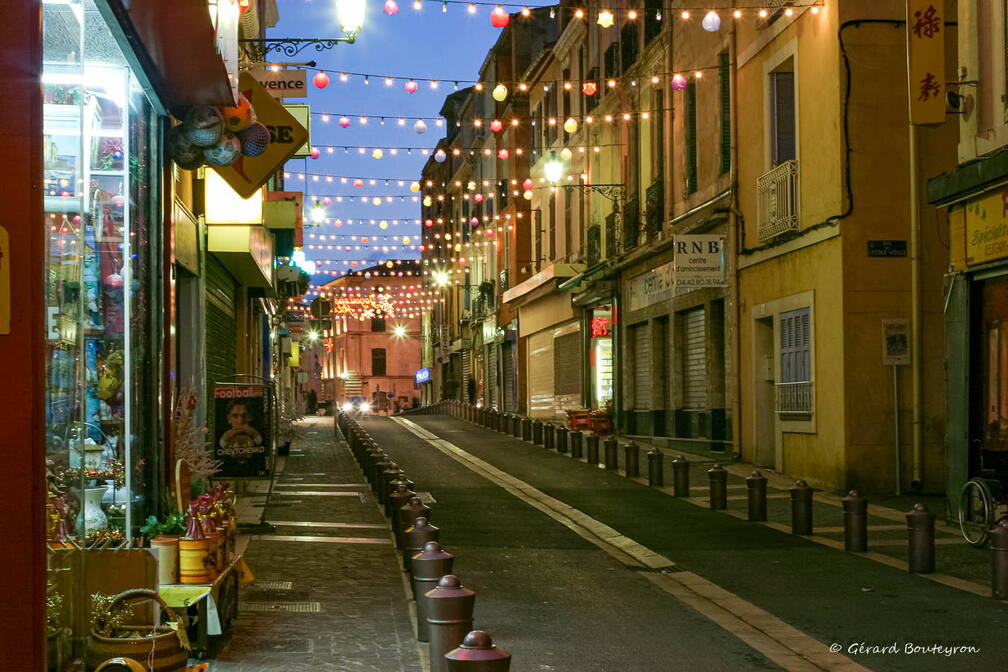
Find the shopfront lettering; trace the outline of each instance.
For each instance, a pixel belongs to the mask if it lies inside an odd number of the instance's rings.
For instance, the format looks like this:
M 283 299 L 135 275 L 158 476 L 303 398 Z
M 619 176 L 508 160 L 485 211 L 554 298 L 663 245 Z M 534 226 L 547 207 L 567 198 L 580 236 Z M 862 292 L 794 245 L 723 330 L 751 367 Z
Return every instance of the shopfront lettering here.
M 266 81 L 261 83 L 267 90 L 303 90 L 305 87 L 305 82 L 301 81 L 291 81 L 281 80 L 279 81 Z
M 964 208 L 965 226 L 966 263 L 972 265 L 1008 256 L 1008 213 L 1005 208 L 1008 203 L 1008 190 L 995 191 L 967 203 Z
M 293 142 L 294 138 L 294 130 L 292 126 L 268 126 L 272 143 L 278 143 L 289 144 Z

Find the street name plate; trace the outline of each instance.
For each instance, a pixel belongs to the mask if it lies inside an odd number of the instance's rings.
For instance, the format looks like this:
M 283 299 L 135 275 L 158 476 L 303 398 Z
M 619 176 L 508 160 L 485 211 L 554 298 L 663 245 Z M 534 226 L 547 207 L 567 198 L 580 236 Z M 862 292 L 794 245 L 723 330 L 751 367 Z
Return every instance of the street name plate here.
M 869 240 L 867 243 L 867 257 L 907 257 L 907 241 L 903 240 Z

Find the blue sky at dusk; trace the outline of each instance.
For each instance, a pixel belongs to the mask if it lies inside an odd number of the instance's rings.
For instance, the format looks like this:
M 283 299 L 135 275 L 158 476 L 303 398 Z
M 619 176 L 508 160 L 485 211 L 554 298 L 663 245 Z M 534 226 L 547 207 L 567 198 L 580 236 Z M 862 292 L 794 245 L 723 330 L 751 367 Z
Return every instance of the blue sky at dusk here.
M 490 6 L 480 6 L 475 14 L 469 14 L 465 5 L 451 4 L 444 13 L 441 3 L 425 2 L 421 11 L 414 10 L 411 0 L 399 0 L 399 13 L 389 17 L 383 13 L 383 0 L 368 0 L 366 20 L 355 44 L 342 43 L 328 51 L 316 52 L 309 47 L 293 58 L 270 55 L 271 61 L 316 61 L 320 69 L 377 74 L 366 85 L 359 75 L 341 83 L 337 72 L 330 73 L 331 83 L 321 91 L 310 84 L 314 72 L 309 70 L 309 97 L 287 102 L 307 102 L 314 112 L 333 114 L 327 124 L 315 113 L 312 117 L 312 145 L 353 145 L 347 154 L 340 148 L 331 154 L 323 149 L 320 158 L 292 160 L 287 165 L 286 189 L 305 191 L 305 251 L 308 259 L 321 262 L 319 271 L 346 271 L 348 266 L 330 260 L 418 258 L 418 251 L 401 249 L 401 238 L 407 235 L 413 245 L 419 244 L 420 232 L 414 221 L 420 217 L 420 203 L 408 198 L 379 206 L 334 199 L 326 209 L 327 218 L 388 220 L 388 229 L 369 224 L 309 226 L 313 195 L 351 194 L 358 196 L 410 195 L 408 182 L 418 178 L 427 157 L 416 151 L 377 159 L 357 153 L 357 145 L 433 147 L 446 132 L 429 121 L 426 133 L 417 135 L 410 120 L 404 127 L 397 124 L 398 116 L 437 116 L 445 97 L 453 91 L 453 80 L 472 80 L 501 31 L 490 26 Z M 280 22 L 266 37 L 321 38 L 340 36 L 334 1 L 330 0 L 279 0 Z M 349 238 L 320 241 L 317 236 L 335 234 L 368 236 L 373 244 L 400 244 L 398 251 L 309 250 L 309 244 L 359 245 Z M 355 189 L 352 184 L 310 180 L 310 174 L 406 179 L 406 186 L 378 184 Z M 383 76 L 439 78 L 437 90 L 420 81 L 416 93 L 406 93 L 402 79 L 387 87 Z M 352 118 L 351 126 L 341 129 L 336 120 L 344 113 Z M 317 274 L 313 280 L 324 282 L 335 276 Z M 367 125 L 358 124 L 358 115 L 368 116 Z M 301 172 L 307 175 L 303 182 L 295 177 Z M 381 240 L 381 236 L 393 236 L 399 240 Z M 381 116 L 387 117 L 384 126 L 378 122 Z M 394 224 L 393 219 L 412 220 Z

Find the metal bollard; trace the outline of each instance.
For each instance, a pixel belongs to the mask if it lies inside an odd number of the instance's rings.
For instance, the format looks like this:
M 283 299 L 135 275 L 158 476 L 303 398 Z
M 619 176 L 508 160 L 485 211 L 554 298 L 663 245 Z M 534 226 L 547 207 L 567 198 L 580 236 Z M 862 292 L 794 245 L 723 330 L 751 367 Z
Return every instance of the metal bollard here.
M 934 536 L 935 514 L 928 511 L 924 504 L 918 503 L 906 515 L 908 527 L 908 573 L 933 573 L 935 569 L 935 555 Z
M 792 535 L 812 535 L 812 499 L 813 491 L 804 480 L 798 480 L 790 490 L 792 521 Z
M 648 478 L 649 486 L 656 487 L 662 487 L 664 482 L 663 465 L 664 455 L 658 448 L 653 448 L 647 452 L 648 462 Z
M 409 569 L 409 561 L 415 555 L 421 552 L 427 542 L 434 541 L 439 541 L 440 529 L 430 524 L 426 518 L 420 517 L 415 520 L 412 526 L 403 531 L 402 535 L 403 543 L 402 555 L 403 561 L 403 570 Z
M 395 465 L 391 458 L 386 455 L 378 461 L 375 464 L 372 472 L 371 479 L 372 490 L 378 495 L 384 482 L 384 471 Z
M 382 472 L 379 483 L 378 498 L 380 504 L 385 505 L 389 495 L 393 488 L 392 482 L 399 478 L 402 472 L 398 465 L 393 463 Z
M 555 442 L 555 429 L 554 424 L 548 423 L 543 426 L 543 445 L 546 450 L 553 450 Z
M 428 542 L 421 553 L 414 555 L 410 561 L 411 586 L 414 599 L 416 603 L 417 633 L 418 641 L 427 642 L 429 637 L 427 603 L 425 596 L 427 592 L 436 588 L 441 577 L 451 573 L 453 564 L 454 556 L 450 553 L 444 550 L 438 542 Z
M 754 470 L 746 480 L 748 500 L 748 521 L 767 521 L 767 480 L 758 470 Z
M 429 521 L 431 517 L 431 508 L 423 503 L 421 499 L 414 495 L 408 502 L 397 510 L 395 518 L 393 522 L 397 548 L 402 549 L 402 534 L 417 518 L 424 517 Z
M 634 478 L 639 477 L 639 446 L 632 440 L 624 445 L 624 453 L 625 473 L 628 478 Z
M 543 442 L 543 424 L 541 420 L 535 419 L 532 423 L 532 441 L 533 445 L 541 445 Z
M 404 482 L 399 482 L 389 494 L 386 503 L 386 517 L 390 518 L 394 529 L 395 527 L 395 517 L 401 507 L 414 497 L 416 493 L 407 487 Z
M 521 436 L 522 440 L 527 441 L 531 441 L 532 435 L 532 422 L 530 418 L 526 417 L 522 418 L 521 425 Z
M 1008 600 L 1008 519 L 1001 519 L 990 532 L 989 536 L 992 555 L 992 597 L 1001 600 Z
M 472 618 L 476 593 L 463 587 L 457 576 L 447 575 L 440 579 L 436 588 L 426 593 L 429 629 L 429 640 L 430 672 L 448 672 L 445 655 L 462 644 L 466 635 L 472 630 Z
M 867 540 L 867 510 L 868 502 L 867 498 L 861 496 L 857 490 L 850 490 L 848 494 L 842 501 L 844 516 L 844 546 L 846 551 L 853 552 L 864 552 L 868 551 Z
M 566 454 L 568 451 L 568 435 L 569 433 L 567 428 L 563 426 L 560 426 L 555 428 L 555 440 L 554 440 L 556 451 L 560 454 Z
M 496 647 L 488 634 L 484 631 L 476 630 L 468 633 L 460 646 L 445 655 L 447 670 L 451 672 L 509 672 L 511 659 L 510 653 Z
M 709 486 L 709 506 L 711 510 L 727 509 L 727 472 L 718 464 L 714 464 L 712 468 L 708 470 Z
M 673 459 L 672 463 L 673 479 L 673 494 L 677 497 L 690 497 L 690 464 L 684 456 L 680 455 Z
M 522 432 L 522 417 L 517 414 L 513 414 L 512 416 L 511 433 L 514 438 L 521 438 Z
M 610 435 L 604 442 L 604 465 L 606 470 L 618 470 L 618 443 L 614 436 Z
M 588 464 L 597 467 L 599 463 L 599 437 L 594 434 L 589 434 L 585 437 L 586 447 L 586 460 Z
M 583 446 L 582 448 L 583 435 L 580 430 L 572 430 L 569 432 L 570 448 L 571 458 L 579 460 L 583 457 Z

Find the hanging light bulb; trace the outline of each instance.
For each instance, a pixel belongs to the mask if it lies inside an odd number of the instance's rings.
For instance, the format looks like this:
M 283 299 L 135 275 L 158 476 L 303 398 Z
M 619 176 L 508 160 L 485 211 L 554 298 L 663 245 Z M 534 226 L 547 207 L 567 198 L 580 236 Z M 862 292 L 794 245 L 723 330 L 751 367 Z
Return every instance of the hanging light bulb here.
M 503 102 L 506 100 L 508 93 L 507 87 L 503 84 L 497 84 L 493 90 L 491 96 L 498 102 Z
M 311 212 L 311 218 L 313 223 L 317 225 L 322 224 L 325 219 L 325 210 L 319 201 L 316 200 Z
M 400 11 L 396 0 L 386 0 L 383 7 L 383 11 L 385 15 L 391 16 L 396 14 Z
M 608 28 L 614 25 L 614 15 L 609 9 L 605 9 L 599 12 L 596 23 L 603 28 Z

